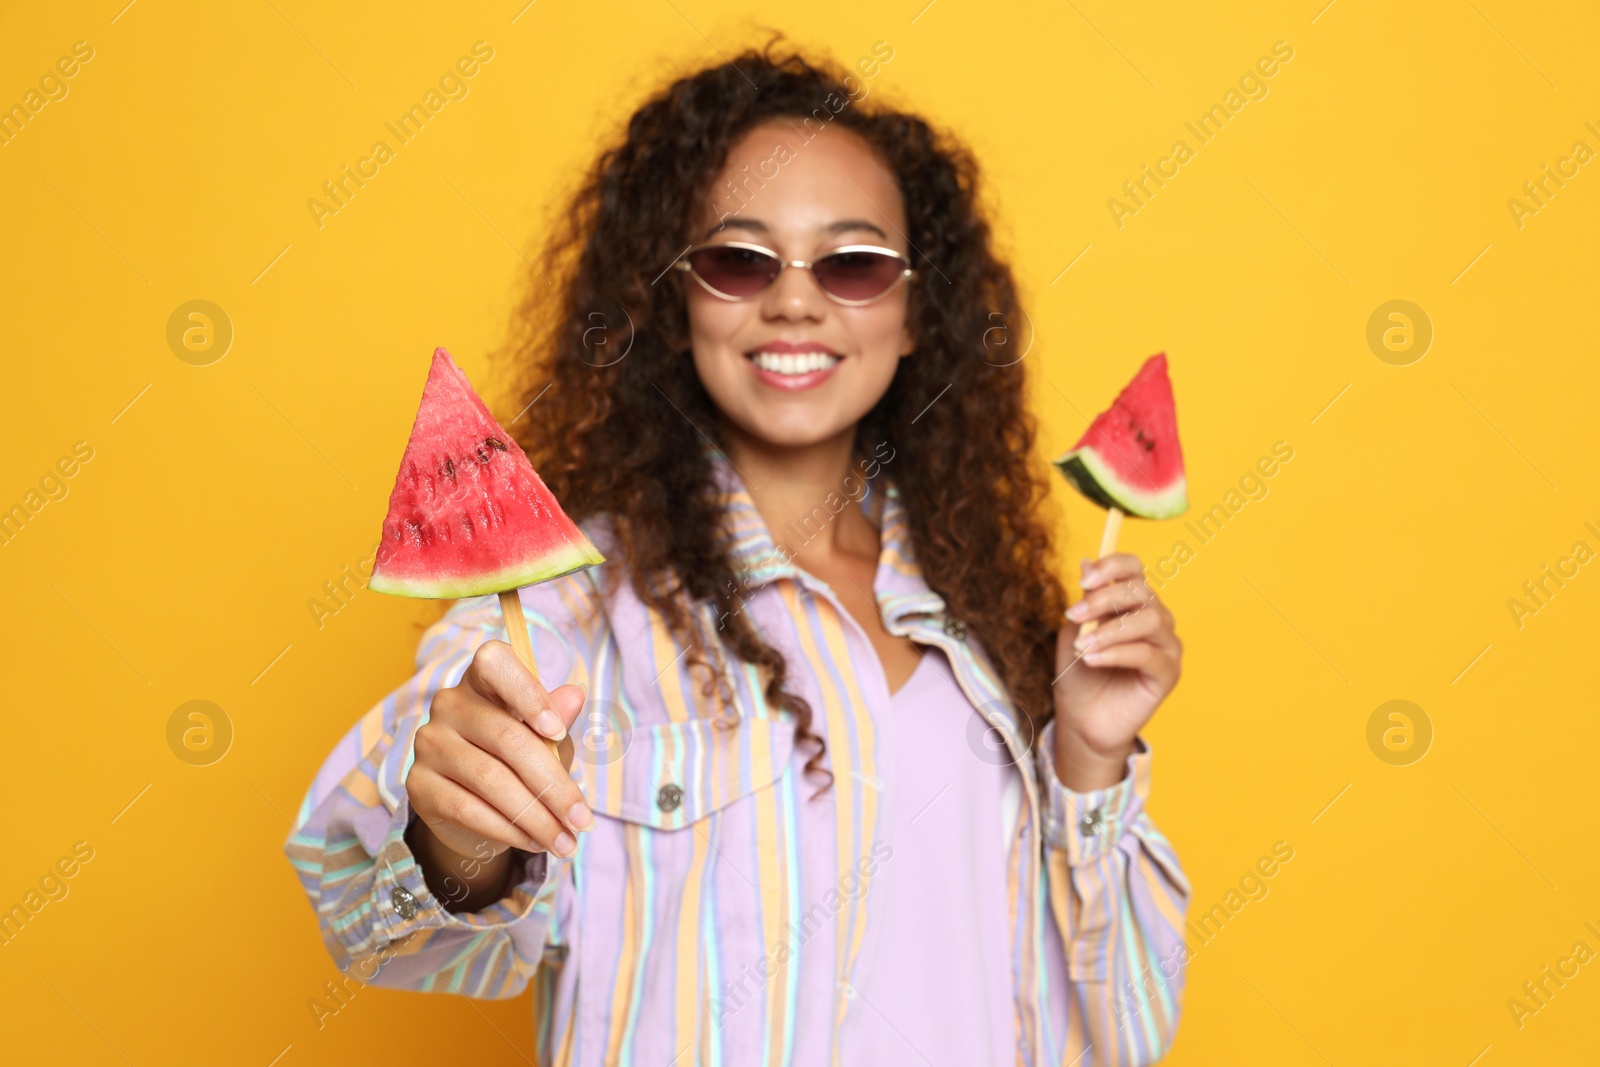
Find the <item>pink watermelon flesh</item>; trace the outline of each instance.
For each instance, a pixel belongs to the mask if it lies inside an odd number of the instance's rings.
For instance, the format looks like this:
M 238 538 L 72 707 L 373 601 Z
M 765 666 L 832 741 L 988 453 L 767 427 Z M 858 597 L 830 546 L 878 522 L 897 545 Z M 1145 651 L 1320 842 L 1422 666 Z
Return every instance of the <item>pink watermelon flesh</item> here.
M 1073 485 L 1088 498 L 1105 507 L 1116 507 L 1129 515 L 1162 520 L 1180 515 L 1187 509 L 1186 478 L 1177 429 L 1174 401 L 1164 353 L 1149 358 L 1107 410 L 1097 417 L 1074 448 L 1054 461 Z
M 436 351 L 392 493 L 369 588 L 389 594 L 427 598 L 456 598 L 492 593 L 549 580 L 605 560 L 564 512 L 513 438 L 498 424 L 444 348 Z

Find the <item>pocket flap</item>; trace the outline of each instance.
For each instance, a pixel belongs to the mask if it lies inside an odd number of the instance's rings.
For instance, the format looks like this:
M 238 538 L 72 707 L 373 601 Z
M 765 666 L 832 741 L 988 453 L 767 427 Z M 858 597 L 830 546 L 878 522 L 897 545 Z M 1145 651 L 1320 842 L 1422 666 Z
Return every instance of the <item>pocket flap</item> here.
M 682 828 L 778 780 L 788 767 L 794 744 L 794 723 L 790 720 L 757 717 L 719 726 L 707 717 L 622 730 L 616 759 L 586 771 L 588 800 L 593 810 L 600 815 L 667 830 Z

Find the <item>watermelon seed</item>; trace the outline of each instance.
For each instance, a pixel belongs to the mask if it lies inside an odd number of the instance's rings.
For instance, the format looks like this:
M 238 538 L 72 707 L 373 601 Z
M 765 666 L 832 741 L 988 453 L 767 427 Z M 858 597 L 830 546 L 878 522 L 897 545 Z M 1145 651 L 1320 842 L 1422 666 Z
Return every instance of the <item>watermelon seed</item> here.
M 447 456 L 445 460 L 444 470 L 445 474 L 453 481 L 455 478 L 455 468 L 452 460 Z
M 490 463 L 490 458 L 489 454 L 485 452 L 483 448 L 480 447 L 476 449 L 476 454 L 480 463 L 485 464 Z
M 494 437 L 486 439 L 486 444 L 499 451 L 505 451 L 507 447 L 502 441 Z

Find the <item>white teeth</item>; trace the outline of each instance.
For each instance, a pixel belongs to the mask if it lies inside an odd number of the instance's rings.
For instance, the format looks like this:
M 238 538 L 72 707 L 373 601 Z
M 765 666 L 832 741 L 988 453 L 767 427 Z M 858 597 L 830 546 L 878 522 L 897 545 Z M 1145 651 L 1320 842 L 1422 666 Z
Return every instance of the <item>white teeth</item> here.
M 764 370 L 784 375 L 798 375 L 826 369 L 836 363 L 841 358 L 824 352 L 792 353 L 773 353 L 765 351 L 754 353 L 753 360 L 757 366 Z

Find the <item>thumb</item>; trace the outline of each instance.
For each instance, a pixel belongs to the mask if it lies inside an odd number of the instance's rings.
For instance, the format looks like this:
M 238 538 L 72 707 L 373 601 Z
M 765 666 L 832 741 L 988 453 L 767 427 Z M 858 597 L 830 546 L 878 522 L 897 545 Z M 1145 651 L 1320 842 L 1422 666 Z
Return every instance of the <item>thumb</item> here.
M 581 682 L 564 684 L 549 693 L 553 709 L 561 720 L 564 728 L 569 730 L 580 714 L 587 700 L 587 686 Z
M 587 686 L 582 682 L 564 684 L 550 693 L 551 706 L 554 712 L 561 720 L 563 727 L 557 753 L 564 766 L 571 772 L 578 750 L 573 737 L 572 728 L 587 701 Z
M 550 707 L 536 716 L 532 724 L 535 732 L 553 740 L 560 740 L 566 737 L 572 724 L 578 716 L 586 699 L 586 689 L 582 683 L 570 683 L 549 691 L 548 696 Z

